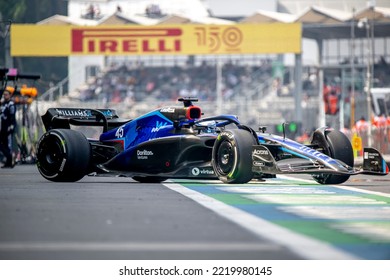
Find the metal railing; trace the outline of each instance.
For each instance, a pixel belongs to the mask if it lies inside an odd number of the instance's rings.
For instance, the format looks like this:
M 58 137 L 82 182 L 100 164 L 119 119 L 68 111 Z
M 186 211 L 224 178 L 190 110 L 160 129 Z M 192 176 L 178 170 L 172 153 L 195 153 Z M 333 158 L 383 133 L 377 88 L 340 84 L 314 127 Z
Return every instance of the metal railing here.
M 43 101 L 48 101 L 52 102 L 63 96 L 67 92 L 67 88 L 69 80 L 69 77 L 67 77 L 52 87 L 40 96 L 39 95 L 38 100 Z

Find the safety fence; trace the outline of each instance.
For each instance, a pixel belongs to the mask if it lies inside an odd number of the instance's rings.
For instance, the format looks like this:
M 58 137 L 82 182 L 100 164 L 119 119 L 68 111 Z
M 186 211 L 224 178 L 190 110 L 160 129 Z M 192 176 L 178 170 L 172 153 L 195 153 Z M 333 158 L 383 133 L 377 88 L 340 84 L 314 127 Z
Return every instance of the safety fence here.
M 386 126 L 382 127 L 377 127 L 373 126 L 371 129 L 371 136 L 368 129 L 362 130 L 351 130 L 343 131 L 348 137 L 351 141 L 356 156 L 363 156 L 363 147 L 372 147 L 376 149 L 383 154 L 390 154 L 390 127 Z M 369 137 L 371 137 L 371 141 L 369 141 Z

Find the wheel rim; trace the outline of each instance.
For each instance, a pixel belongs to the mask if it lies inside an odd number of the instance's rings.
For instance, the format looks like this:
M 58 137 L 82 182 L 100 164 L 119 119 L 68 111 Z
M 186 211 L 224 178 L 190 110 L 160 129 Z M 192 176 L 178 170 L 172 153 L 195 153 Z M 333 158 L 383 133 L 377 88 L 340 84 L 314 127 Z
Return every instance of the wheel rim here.
M 234 165 L 234 155 L 233 148 L 230 142 L 225 141 L 219 146 L 218 151 L 217 157 L 218 163 L 218 167 L 219 171 L 223 174 L 229 174 L 232 169 Z
M 50 176 L 57 174 L 60 169 L 62 162 L 63 164 L 64 154 L 63 147 L 58 138 L 57 138 L 53 141 L 50 140 L 51 136 L 50 136 L 40 145 L 40 149 L 38 153 L 38 157 L 39 167 L 45 175 Z

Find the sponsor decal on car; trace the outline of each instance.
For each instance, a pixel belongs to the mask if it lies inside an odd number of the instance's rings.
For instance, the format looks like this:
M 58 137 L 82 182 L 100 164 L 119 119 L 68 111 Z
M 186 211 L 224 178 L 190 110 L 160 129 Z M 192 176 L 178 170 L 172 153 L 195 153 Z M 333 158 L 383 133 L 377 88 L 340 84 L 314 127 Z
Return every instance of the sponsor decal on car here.
M 234 138 L 233 134 L 232 134 L 229 132 L 222 132 L 218 135 L 222 136 L 226 136 L 228 139 L 233 140 L 234 140 Z
M 255 145 L 257 146 L 253 146 L 252 153 L 252 159 L 254 160 L 253 165 L 255 165 L 255 161 L 260 162 L 258 161 L 267 162 L 272 162 L 273 160 L 273 158 L 269 150 L 265 147 L 261 145 Z M 259 164 L 256 166 L 264 166 Z
M 304 146 L 300 146 L 299 149 L 307 154 L 308 154 L 317 158 L 324 160 L 325 162 L 329 162 L 334 161 L 334 159 L 318 151 L 308 147 Z
M 267 155 L 269 154 L 268 150 L 266 150 L 254 149 L 254 155 Z
M 61 165 L 59 169 L 59 170 L 61 173 L 64 169 L 66 161 L 66 159 L 65 157 L 62 161 Z
M 108 117 L 112 117 L 113 116 L 113 112 L 110 110 L 102 110 L 104 111 L 100 111 L 102 112 L 104 116 Z
M 202 168 L 195 167 L 193 168 L 192 168 L 191 172 L 193 176 L 208 175 L 214 175 L 214 171 L 212 169 Z
M 75 110 L 69 109 L 56 109 L 56 112 L 61 116 L 85 117 L 91 117 L 92 115 L 91 110 L 87 110 L 79 109 Z
M 379 157 L 379 153 L 371 152 L 364 152 L 364 159 L 374 159 L 375 157 Z
M 163 108 L 159 111 L 163 113 L 165 112 L 168 113 L 174 113 L 175 112 L 175 108 L 167 107 L 165 108 Z
M 150 156 L 154 156 L 153 151 L 147 150 L 137 150 L 137 159 L 144 160 L 148 159 L 149 157 Z
M 152 128 L 151 132 L 158 132 L 160 129 L 168 124 L 167 122 L 162 122 L 156 121 L 156 126 Z
M 264 167 L 265 165 L 265 163 L 260 161 L 253 161 L 253 166 L 260 167 Z

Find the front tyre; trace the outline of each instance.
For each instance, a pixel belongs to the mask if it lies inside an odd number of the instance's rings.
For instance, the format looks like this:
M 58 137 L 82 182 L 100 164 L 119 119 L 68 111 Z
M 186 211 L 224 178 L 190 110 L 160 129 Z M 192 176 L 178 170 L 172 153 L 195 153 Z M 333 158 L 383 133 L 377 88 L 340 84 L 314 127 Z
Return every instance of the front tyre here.
M 253 177 L 252 166 L 252 146 L 256 144 L 256 141 L 253 135 L 246 130 L 240 129 L 234 129 L 232 130 L 225 130 L 219 134 L 214 144 L 212 152 L 212 165 L 217 176 L 223 183 L 235 183 L 237 184 L 249 182 Z
M 37 146 L 37 166 L 40 173 L 43 177 L 51 181 L 58 182 L 74 182 L 79 180 L 87 174 L 89 168 L 91 153 L 91 148 L 89 143 L 85 136 L 80 132 L 68 129 L 54 129 L 45 133 L 40 139 Z
M 313 136 L 312 144 L 318 145 L 322 150 L 323 148 L 323 153 L 335 159 L 337 159 L 352 167 L 354 166 L 354 159 L 352 146 L 350 140 L 341 132 L 337 130 L 324 130 L 323 134 L 318 129 Z M 322 184 L 339 184 L 343 183 L 349 179 L 350 175 L 319 174 L 315 174 L 311 176 L 319 183 Z

